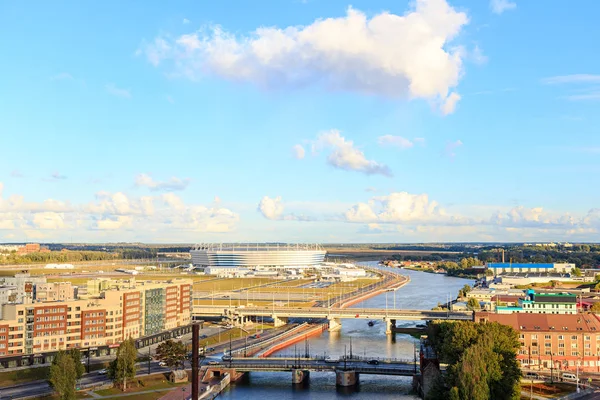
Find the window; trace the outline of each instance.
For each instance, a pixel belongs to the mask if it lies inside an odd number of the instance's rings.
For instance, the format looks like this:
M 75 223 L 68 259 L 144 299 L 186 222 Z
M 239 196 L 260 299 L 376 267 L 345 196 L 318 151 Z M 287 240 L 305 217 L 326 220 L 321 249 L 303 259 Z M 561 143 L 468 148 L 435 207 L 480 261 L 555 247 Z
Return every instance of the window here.
M 558 338 L 558 340 L 564 340 L 564 336 L 563 335 L 559 335 Z
M 578 352 L 576 351 L 572 351 L 571 355 L 574 356 L 578 356 Z
M 564 351 L 560 351 L 558 352 L 559 356 L 564 356 L 565 355 Z
M 571 338 L 571 340 L 577 340 L 577 336 L 576 335 L 572 335 Z
M 533 334 L 532 336 L 531 334 L 531 339 L 534 340 L 534 339 L 537 340 L 537 334 Z
M 545 335 L 545 337 L 543 337 L 547 340 L 550 340 L 551 339 L 551 335 Z

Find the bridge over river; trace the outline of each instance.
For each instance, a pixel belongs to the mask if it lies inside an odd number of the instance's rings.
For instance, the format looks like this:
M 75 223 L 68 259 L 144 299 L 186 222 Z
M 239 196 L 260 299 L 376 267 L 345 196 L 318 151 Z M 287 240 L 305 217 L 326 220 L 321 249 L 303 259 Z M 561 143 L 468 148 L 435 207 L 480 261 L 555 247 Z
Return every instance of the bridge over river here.
M 325 319 L 329 320 L 329 331 L 340 329 L 342 319 L 356 319 L 379 320 L 386 322 L 386 333 L 390 333 L 397 320 L 421 321 L 432 320 L 473 320 L 473 311 L 442 311 L 364 308 L 341 308 L 309 307 L 305 308 L 285 307 L 247 307 L 201 306 L 194 306 L 193 314 L 197 319 L 206 316 L 219 316 L 229 318 L 232 322 L 242 324 L 248 319 L 254 317 L 263 317 L 272 318 L 276 327 L 286 324 L 289 318 L 304 318 Z
M 308 377 L 310 372 L 336 372 L 336 383 L 341 386 L 350 386 L 356 383 L 360 374 L 403 376 L 412 376 L 417 373 L 418 363 L 413 361 L 399 360 L 387 360 L 383 359 L 377 360 L 351 359 L 341 360 L 334 362 L 316 358 L 285 358 L 272 357 L 268 358 L 233 358 L 227 361 L 211 361 L 208 368 L 214 372 L 228 370 L 236 373 L 245 372 L 292 372 L 292 383 L 301 383 Z

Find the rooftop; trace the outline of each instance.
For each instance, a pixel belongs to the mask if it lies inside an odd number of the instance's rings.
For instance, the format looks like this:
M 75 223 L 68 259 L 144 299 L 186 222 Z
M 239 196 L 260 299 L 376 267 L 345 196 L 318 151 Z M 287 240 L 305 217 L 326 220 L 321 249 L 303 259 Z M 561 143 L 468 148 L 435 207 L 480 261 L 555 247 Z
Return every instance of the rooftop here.
M 544 314 L 528 313 L 500 314 L 484 312 L 478 312 L 475 319 L 485 318 L 490 322 L 496 322 L 513 327 L 515 330 L 525 332 L 549 332 L 553 331 L 560 332 L 595 332 L 600 333 L 600 322 L 596 316 L 592 314 Z

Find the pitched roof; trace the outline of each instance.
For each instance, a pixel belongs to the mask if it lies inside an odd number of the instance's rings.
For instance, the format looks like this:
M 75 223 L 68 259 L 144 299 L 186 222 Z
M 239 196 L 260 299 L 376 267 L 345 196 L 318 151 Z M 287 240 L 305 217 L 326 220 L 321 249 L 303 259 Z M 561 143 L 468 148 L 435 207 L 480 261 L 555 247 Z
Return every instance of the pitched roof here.
M 492 313 L 482 312 L 476 314 L 476 321 L 483 317 L 490 322 L 496 322 L 513 327 L 516 331 L 531 332 L 541 332 L 545 331 L 566 332 L 595 332 L 600 333 L 600 322 L 594 314 L 553 314 L 531 313 L 498 314 Z

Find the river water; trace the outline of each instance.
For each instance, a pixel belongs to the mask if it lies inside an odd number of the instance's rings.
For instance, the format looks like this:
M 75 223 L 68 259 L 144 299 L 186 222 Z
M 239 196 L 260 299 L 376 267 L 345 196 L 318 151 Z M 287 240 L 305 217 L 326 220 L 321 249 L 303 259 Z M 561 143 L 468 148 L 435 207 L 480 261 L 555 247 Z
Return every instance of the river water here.
M 375 395 L 378 399 L 418 399 L 410 394 L 412 387 L 412 378 L 369 375 L 361 375 L 359 387 L 351 389 L 336 389 L 335 374 L 325 372 L 319 373 L 311 372 L 309 383 L 299 388 L 291 383 L 291 374 L 287 372 L 279 373 L 251 373 L 243 380 L 232 385 L 220 395 L 224 399 L 252 399 L 271 400 L 294 399 L 298 400 L 317 399 L 339 399 L 349 397 L 353 399 L 372 399 Z M 399 334 L 386 336 L 385 325 L 380 322 L 369 328 L 366 320 L 342 320 L 342 329 L 336 332 L 324 332 L 321 336 L 308 339 L 309 354 L 343 355 L 345 350 L 349 354 L 351 342 L 354 354 L 370 357 L 380 357 L 413 360 L 415 346 L 418 341 L 409 335 Z M 407 270 L 402 270 L 402 274 L 410 276 L 411 281 L 395 293 L 395 304 L 397 308 L 410 309 L 430 309 L 450 298 L 456 297 L 457 291 L 466 284 L 473 284 L 473 280 L 449 277 L 443 275 Z M 357 304 L 351 308 L 386 308 L 386 295 L 382 294 Z M 394 293 L 387 293 L 387 306 L 391 309 L 394 305 Z M 419 322 L 398 321 L 396 326 L 414 326 Z M 294 355 L 296 348 L 292 347 L 276 353 Z M 304 354 L 305 343 L 297 343 L 297 352 Z M 377 266 L 377 262 L 369 262 L 364 265 Z

